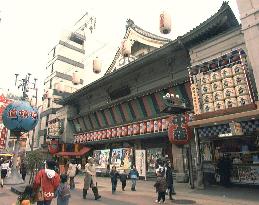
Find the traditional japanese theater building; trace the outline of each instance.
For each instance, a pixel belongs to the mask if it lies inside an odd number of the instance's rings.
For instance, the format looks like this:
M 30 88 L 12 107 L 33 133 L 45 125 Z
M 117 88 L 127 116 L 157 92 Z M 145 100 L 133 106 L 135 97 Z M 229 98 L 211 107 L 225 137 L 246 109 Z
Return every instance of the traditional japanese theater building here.
M 201 164 L 200 158 L 199 135 L 194 139 L 194 134 L 187 133 L 187 139 L 184 143 L 180 143 L 171 136 L 170 126 L 175 125 L 174 119 L 170 114 L 163 112 L 165 105 L 163 97 L 167 93 L 175 94 L 185 106 L 194 109 L 195 117 L 190 116 L 193 121 L 189 123 L 192 128 L 196 126 L 195 121 L 208 118 L 204 110 L 206 105 L 200 103 L 204 96 L 197 97 L 198 94 L 193 91 L 194 84 L 202 82 L 195 76 L 208 71 L 214 62 L 218 68 L 224 58 L 230 63 L 236 64 L 245 57 L 247 70 L 252 71 L 246 54 L 247 52 L 241 28 L 232 11 L 227 3 L 223 3 L 218 12 L 189 32 L 173 41 L 150 33 L 140 28 L 131 20 L 127 21 L 125 38 L 131 42 L 131 55 L 123 56 L 119 49 L 109 68 L 103 77 L 68 96 L 60 101 L 63 106 L 57 113 L 57 118 L 64 121 L 64 131 L 62 135 L 62 141 L 66 143 L 74 142 L 76 148 L 85 146 L 90 148 L 97 161 L 100 172 L 105 172 L 108 164 L 113 164 L 122 169 L 128 169 L 132 163 L 136 165 L 142 176 L 150 176 L 154 171 L 155 162 L 159 158 L 168 157 L 172 162 L 179 181 L 184 181 L 189 177 L 194 181 L 196 173 L 194 165 Z M 250 72 L 249 76 L 250 102 L 254 102 L 255 89 L 253 76 Z M 214 101 L 211 102 L 209 94 L 209 101 L 211 108 L 207 105 L 206 112 L 214 108 Z M 179 135 L 186 132 L 185 128 L 180 126 Z M 256 109 L 255 105 L 246 104 L 252 109 Z M 221 111 L 227 108 L 222 105 Z M 187 120 L 184 116 L 181 120 Z

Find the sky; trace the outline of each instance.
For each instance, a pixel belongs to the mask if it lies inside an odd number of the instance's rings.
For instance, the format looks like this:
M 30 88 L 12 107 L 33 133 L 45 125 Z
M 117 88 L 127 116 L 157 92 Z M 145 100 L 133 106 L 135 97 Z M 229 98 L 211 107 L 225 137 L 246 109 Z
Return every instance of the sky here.
M 125 33 L 126 19 L 130 18 L 140 27 L 150 32 L 173 40 L 189 31 L 217 12 L 224 0 L 132 0 L 128 1 L 120 0 L 42 0 L 0 0 L 0 68 L 1 72 L 0 79 L 0 88 L 8 89 L 17 92 L 14 85 L 16 72 L 23 78 L 27 73 L 32 73 L 32 78 L 37 78 L 39 91 L 43 93 L 43 81 L 46 76 L 45 71 L 48 59 L 48 54 L 53 47 L 58 43 L 62 31 L 71 29 L 76 21 L 80 19 L 86 12 L 96 17 L 97 20 L 95 32 L 87 37 L 86 55 L 85 68 L 89 70 L 87 76 L 82 76 L 87 84 L 101 77 L 105 72 L 112 61 L 117 50 Z M 172 22 L 172 30 L 170 34 L 166 35 L 162 35 L 159 31 L 159 13 L 164 10 L 171 14 Z M 98 75 L 94 74 L 89 74 L 92 68 L 88 60 L 99 54 L 103 62 L 102 72 Z M 229 3 L 238 20 L 239 16 L 236 0 L 229 0 Z

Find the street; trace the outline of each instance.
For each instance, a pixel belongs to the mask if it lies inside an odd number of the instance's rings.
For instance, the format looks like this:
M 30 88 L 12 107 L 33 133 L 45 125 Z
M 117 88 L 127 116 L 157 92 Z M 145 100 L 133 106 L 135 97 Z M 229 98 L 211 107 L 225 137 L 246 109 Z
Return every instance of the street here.
M 137 192 L 131 192 L 130 189 L 131 182 L 129 180 L 127 183 L 126 192 L 121 191 L 121 185 L 119 181 L 116 194 L 111 194 L 111 186 L 109 178 L 98 178 L 99 187 L 99 191 L 102 196 L 101 200 L 97 201 L 94 200 L 94 196 L 90 190 L 86 200 L 82 200 L 82 188 L 83 176 L 77 176 L 75 182 L 76 180 L 76 189 L 71 191 L 72 197 L 70 201 L 71 205 L 95 204 L 102 205 L 148 205 L 155 204 L 156 195 L 155 191 L 153 187 L 154 182 L 150 181 L 138 181 L 137 186 Z M 187 204 L 210 205 L 258 205 L 259 198 L 258 193 L 258 189 L 252 188 L 245 188 L 235 187 L 226 189 L 218 186 L 210 187 L 205 190 L 200 190 L 192 189 L 188 188 L 188 184 L 176 184 L 175 187 L 177 193 L 174 197 L 175 201 L 166 200 L 166 204 Z M 18 196 L 10 191 L 10 186 L 4 186 L 0 191 L 0 205 L 12 205 L 15 201 Z M 54 198 L 52 205 L 56 205 L 56 201 Z

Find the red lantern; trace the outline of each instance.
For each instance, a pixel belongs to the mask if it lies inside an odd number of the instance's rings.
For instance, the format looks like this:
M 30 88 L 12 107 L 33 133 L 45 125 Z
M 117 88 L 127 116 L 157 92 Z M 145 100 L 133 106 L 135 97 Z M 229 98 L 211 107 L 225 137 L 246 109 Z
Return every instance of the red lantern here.
M 140 134 L 145 134 L 147 130 L 146 123 L 147 122 L 141 122 L 140 125 Z
M 128 126 L 128 133 L 129 137 L 131 135 L 133 135 L 133 125 L 131 124 L 129 125 Z
M 163 34 L 167 34 L 171 32 L 171 18 L 169 14 L 164 11 L 160 14 L 160 32 Z
M 148 121 L 147 122 L 147 132 L 149 133 L 154 131 L 154 121 L 152 120 Z
M 117 129 L 116 128 L 112 128 L 112 135 L 111 133 L 112 137 L 113 138 L 117 136 Z
M 180 115 L 175 115 L 168 118 L 169 121 L 168 134 L 169 139 L 172 144 L 187 144 L 191 138 L 192 136 L 191 130 L 188 126 L 189 119 L 189 115 L 187 114 L 178 114 Z
M 123 126 L 122 129 L 122 136 L 127 136 L 128 134 L 128 127 L 127 126 Z
M 87 141 L 90 141 L 91 140 L 91 136 L 90 133 L 87 133 Z
M 117 137 L 121 137 L 122 133 L 122 131 L 121 127 L 117 127 Z
M 168 120 L 164 118 L 163 120 L 162 118 L 162 131 L 164 131 L 168 129 Z
M 136 124 L 133 124 L 133 134 L 136 135 L 140 133 L 140 126 L 137 122 Z
M 107 129 L 107 138 L 110 139 L 111 137 L 111 129 Z
M 107 130 L 103 130 L 102 133 L 102 139 L 106 139 L 107 135 Z

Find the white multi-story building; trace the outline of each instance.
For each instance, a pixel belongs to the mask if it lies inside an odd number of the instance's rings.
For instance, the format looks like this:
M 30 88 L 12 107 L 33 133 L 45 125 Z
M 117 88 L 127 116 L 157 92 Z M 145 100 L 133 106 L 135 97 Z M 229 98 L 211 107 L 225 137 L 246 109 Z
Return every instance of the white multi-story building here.
M 85 36 L 95 28 L 95 23 L 96 21 L 94 17 L 85 14 L 74 26 L 74 28 L 70 31 L 63 32 L 63 33 L 57 45 L 49 52 L 48 57 L 48 62 L 46 67 L 46 71 L 47 75 L 44 81 L 44 93 L 42 107 L 42 111 L 40 117 L 40 130 L 38 134 L 39 135 L 41 144 L 45 142 L 47 138 L 53 138 L 58 137 L 58 133 L 61 130 L 55 129 L 51 129 L 55 132 L 48 132 L 48 123 L 55 124 L 56 115 L 56 111 L 61 107 L 57 102 L 60 98 L 64 97 L 82 87 L 84 82 L 82 78 L 85 74 L 84 69 L 84 65 L 85 51 L 84 47 L 85 43 Z

